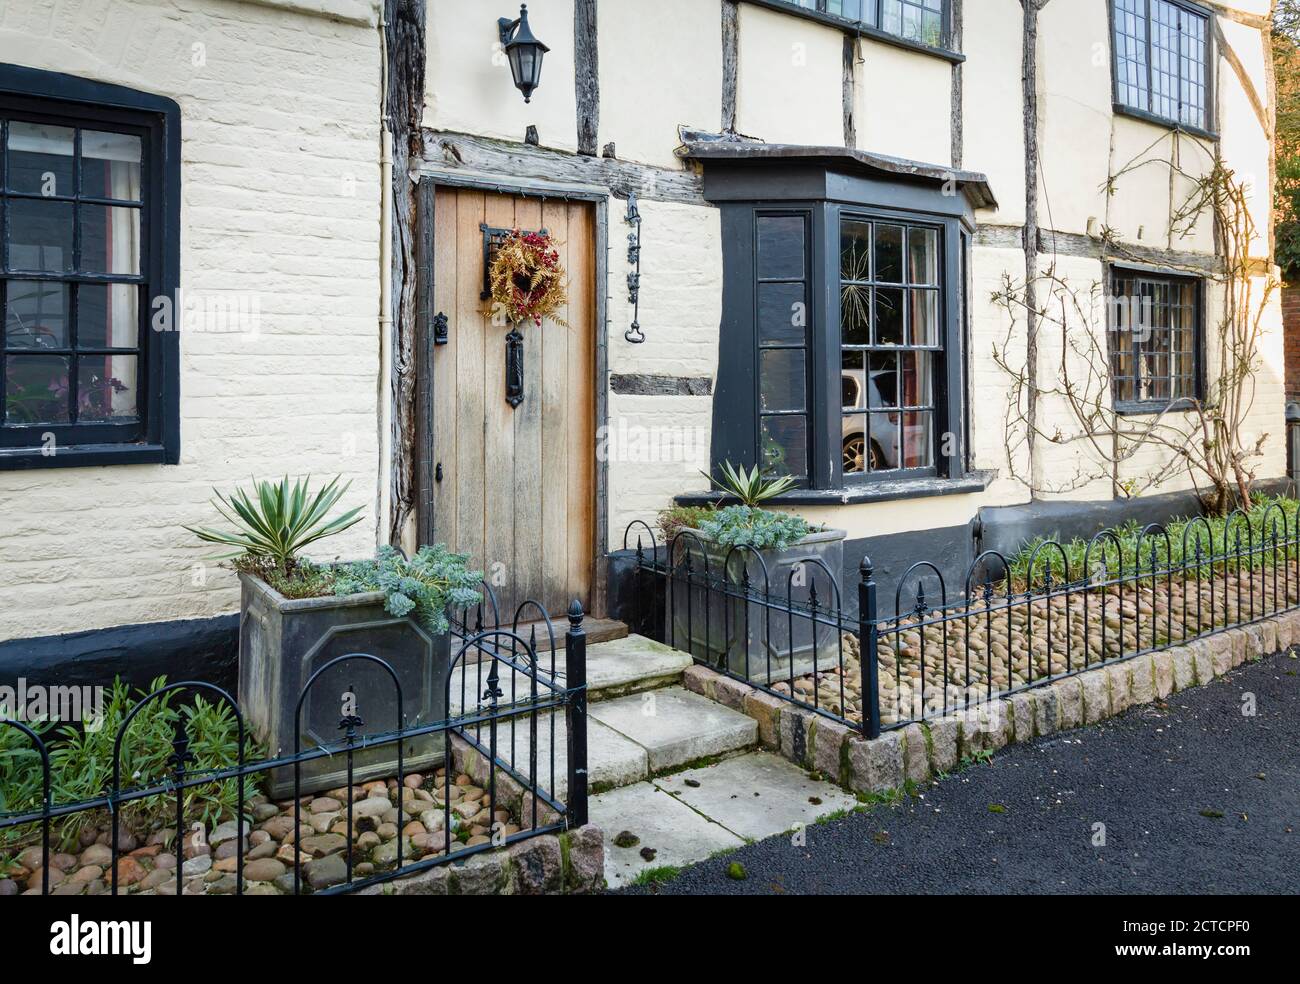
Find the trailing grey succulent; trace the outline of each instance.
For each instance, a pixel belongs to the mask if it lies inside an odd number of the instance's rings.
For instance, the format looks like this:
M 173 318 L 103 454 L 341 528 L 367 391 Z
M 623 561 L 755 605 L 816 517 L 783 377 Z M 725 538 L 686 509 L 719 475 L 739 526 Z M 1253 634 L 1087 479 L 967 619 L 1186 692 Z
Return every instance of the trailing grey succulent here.
M 469 569 L 469 555 L 453 553 L 441 544 L 423 547 L 410 559 L 391 546 L 380 547 L 376 560 L 345 564 L 337 569 L 334 585 L 335 594 L 342 595 L 374 591 L 385 592 L 385 610 L 396 617 L 412 616 L 434 634 L 444 634 L 449 628 L 447 609 L 477 605 L 482 597 L 479 589 L 483 573 Z
M 814 530 L 802 517 L 772 512 L 749 506 L 739 505 L 718 510 L 712 517 L 700 523 L 700 531 L 710 539 L 725 547 L 745 546 L 760 549 L 782 549 L 797 543 Z

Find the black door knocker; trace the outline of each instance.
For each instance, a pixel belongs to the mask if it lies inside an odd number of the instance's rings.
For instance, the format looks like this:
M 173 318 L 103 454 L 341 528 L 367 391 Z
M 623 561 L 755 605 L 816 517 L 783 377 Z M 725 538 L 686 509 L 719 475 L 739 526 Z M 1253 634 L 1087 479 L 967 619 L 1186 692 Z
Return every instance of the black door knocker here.
M 515 323 L 505 338 L 505 371 L 506 399 L 512 408 L 517 408 L 524 400 L 524 364 L 523 337 Z

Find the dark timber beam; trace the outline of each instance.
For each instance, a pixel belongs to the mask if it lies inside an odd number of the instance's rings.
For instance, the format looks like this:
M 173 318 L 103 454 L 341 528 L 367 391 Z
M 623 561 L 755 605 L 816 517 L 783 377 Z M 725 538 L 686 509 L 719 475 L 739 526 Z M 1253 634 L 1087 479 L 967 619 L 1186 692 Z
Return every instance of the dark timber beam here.
M 737 123 L 738 49 L 738 0 L 722 0 L 721 11 L 722 64 L 721 122 L 721 131 L 727 133 L 735 132 Z
M 617 395 L 652 396 L 711 396 L 713 391 L 713 380 L 708 377 L 681 377 L 647 374 L 624 374 L 616 373 L 610 375 L 610 390 Z
M 663 168 L 603 157 L 591 157 L 469 134 L 425 130 L 424 172 L 432 175 L 461 173 L 481 187 L 492 185 L 505 189 L 522 182 L 541 181 L 610 189 L 615 195 L 626 198 L 630 191 L 643 199 L 704 205 L 702 178 L 693 170 Z
M 411 178 L 412 165 L 423 157 L 422 119 L 426 60 L 426 0 L 384 0 L 387 89 L 383 113 L 392 138 L 391 310 L 383 313 L 391 318 L 390 337 L 391 363 L 389 385 L 392 394 L 391 447 L 391 504 L 388 540 L 397 546 L 416 505 L 416 357 L 417 311 L 416 184 Z
M 844 145 L 852 149 L 857 146 L 854 110 L 855 78 L 858 42 L 854 36 L 846 34 L 843 39 L 842 92 L 842 104 Z
M 1209 275 L 1222 274 L 1222 259 L 1212 254 L 1182 251 L 1125 243 L 1112 247 L 1100 239 L 1081 234 L 1063 232 L 1040 227 L 1038 233 L 1038 252 L 1045 255 L 1087 258 L 1104 262 L 1133 263 L 1179 271 L 1197 270 Z M 975 244 L 980 247 L 1004 249 L 1023 249 L 1025 231 L 1022 226 L 981 224 L 975 236 Z
M 579 154 L 593 156 L 597 155 L 600 102 L 598 62 L 597 0 L 574 0 L 574 27 L 575 87 L 577 114 L 577 145 Z
M 964 151 L 964 91 L 963 62 L 954 62 L 952 70 L 951 117 L 950 123 L 951 141 L 951 164 L 954 169 L 963 169 Z M 964 0 L 951 0 L 951 34 L 950 43 L 953 50 L 960 52 L 964 51 Z
M 1026 412 L 1028 425 L 1027 446 L 1032 489 L 1038 487 L 1032 478 L 1038 410 L 1038 303 L 1039 191 L 1038 170 L 1039 166 L 1037 68 L 1038 14 L 1048 0 L 1021 0 L 1023 12 L 1022 66 L 1023 123 L 1024 131 L 1025 220 L 1022 242 L 1025 258 L 1025 277 L 1027 403 Z

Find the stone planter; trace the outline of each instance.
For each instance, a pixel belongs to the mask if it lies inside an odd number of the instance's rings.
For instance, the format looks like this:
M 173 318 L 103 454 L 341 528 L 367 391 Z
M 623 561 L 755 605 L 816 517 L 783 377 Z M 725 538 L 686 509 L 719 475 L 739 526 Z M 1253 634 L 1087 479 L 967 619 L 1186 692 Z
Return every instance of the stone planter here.
M 690 530 L 700 541 L 685 536 L 676 542 L 675 573 L 667 585 L 666 613 L 674 646 L 711 665 L 757 683 L 768 684 L 828 668 L 839 665 L 839 634 L 834 627 L 819 621 L 815 627 L 811 619 L 796 614 L 792 622 L 784 610 L 789 574 L 796 565 L 815 557 L 825 564 L 838 586 L 842 575 L 844 530 L 831 530 L 814 533 L 787 548 L 757 551 L 767 565 L 770 600 L 780 608 L 769 608 L 757 597 L 741 598 L 744 567 L 748 561 L 751 592 L 762 593 L 764 575 L 752 551 L 735 551 L 727 571 L 728 593 L 704 584 L 701 547 L 715 581 L 722 570 L 730 549 L 709 540 L 700 531 Z M 797 606 L 809 604 L 811 585 L 816 584 L 819 612 L 831 618 L 835 616 L 835 591 L 830 587 L 825 571 L 812 564 L 790 589 L 790 597 Z M 692 552 L 693 582 L 689 586 L 680 567 L 687 544 Z
M 248 728 L 272 758 L 294 753 L 295 713 L 301 691 L 314 672 L 336 657 L 356 653 L 370 654 L 390 664 L 401 684 L 404 722 L 398 721 L 396 693 L 391 677 L 382 667 L 367 661 L 349 661 L 326 672 L 313 684 L 301 708 L 301 750 L 340 741 L 343 694 L 353 692 L 365 735 L 389 732 L 401 726 L 415 728 L 445 719 L 450 636 L 436 636 L 409 618 L 396 618 L 384 611 L 382 593 L 290 600 L 259 579 L 242 575 L 239 669 L 239 702 Z M 301 767 L 302 792 L 317 792 L 346 784 L 346 757 L 338 754 L 304 762 Z M 396 741 L 354 754 L 354 783 L 394 775 L 397 763 Z M 405 741 L 404 769 L 415 772 L 441 761 L 444 745 L 442 734 L 433 734 Z M 294 769 L 290 766 L 269 771 L 269 795 L 277 800 L 293 795 Z

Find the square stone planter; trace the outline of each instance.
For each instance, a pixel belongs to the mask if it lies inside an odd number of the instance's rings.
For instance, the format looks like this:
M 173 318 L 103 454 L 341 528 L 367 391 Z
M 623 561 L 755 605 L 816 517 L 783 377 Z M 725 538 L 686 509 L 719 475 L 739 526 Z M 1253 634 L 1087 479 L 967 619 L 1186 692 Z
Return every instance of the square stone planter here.
M 731 550 L 712 541 L 698 530 L 689 530 L 700 542 L 685 536 L 676 542 L 676 556 L 670 559 L 675 573 L 666 586 L 666 611 L 673 645 L 714 667 L 765 685 L 837 666 L 840 652 L 837 630 L 820 620 L 816 625 L 807 617 L 796 614 L 792 622 L 784 610 L 788 579 L 794 566 L 815 557 L 824 563 L 839 586 L 843 564 L 844 530 L 830 530 L 814 533 L 787 548 L 756 551 L 766 563 L 770 601 L 782 607 L 770 608 L 762 603 L 763 573 L 752 551 L 731 552 L 727 592 L 703 583 L 703 565 L 699 557 L 702 548 L 715 582 Z M 820 566 L 810 564 L 804 577 L 791 586 L 790 597 L 797 607 L 809 604 L 812 583 L 816 584 L 819 612 L 827 618 L 835 618 L 835 593 Z M 681 564 L 687 544 L 692 552 L 692 583 L 688 586 Z M 753 598 L 743 598 L 743 573 L 747 562 Z
M 272 758 L 294 753 L 295 713 L 300 694 L 314 672 L 337 657 L 362 652 L 382 659 L 393 668 L 401 685 L 404 723 L 398 720 L 396 691 L 389 673 L 371 661 L 352 660 L 326 671 L 313 685 L 301 707 L 301 750 L 340 743 L 344 693 L 354 693 L 363 735 L 390 732 L 400 727 L 413 728 L 445 720 L 450 636 L 433 634 L 409 618 L 396 618 L 385 611 L 382 592 L 293 600 L 286 598 L 258 578 L 242 575 L 239 668 L 239 703 L 249 730 Z M 346 783 L 346 756 L 337 754 L 304 762 L 300 768 L 303 793 L 340 787 Z M 354 782 L 396 775 L 398 746 L 396 741 L 354 753 Z M 444 741 L 440 732 L 404 742 L 404 767 L 408 772 L 424 769 L 442 760 Z M 289 765 L 269 772 L 269 795 L 277 799 L 293 796 L 294 769 Z

